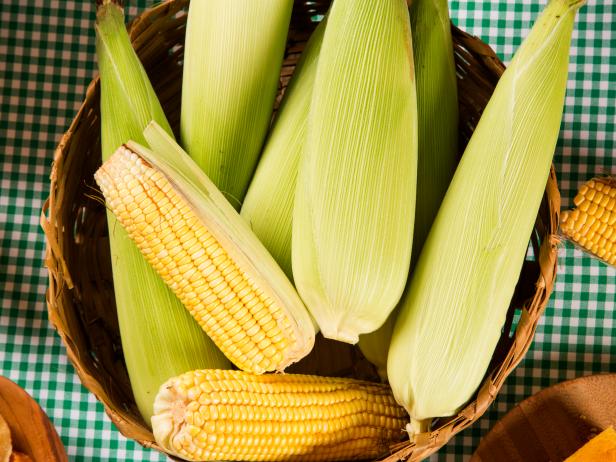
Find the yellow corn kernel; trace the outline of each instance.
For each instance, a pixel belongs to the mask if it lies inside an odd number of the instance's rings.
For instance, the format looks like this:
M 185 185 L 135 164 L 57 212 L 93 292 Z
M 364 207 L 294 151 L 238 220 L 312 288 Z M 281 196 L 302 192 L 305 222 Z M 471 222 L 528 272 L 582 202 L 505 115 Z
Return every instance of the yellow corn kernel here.
M 574 200 L 575 209 L 563 212 L 561 220 L 561 232 L 572 241 L 612 265 L 616 264 L 616 258 L 611 250 L 616 247 L 616 210 L 616 178 L 597 178 L 589 181 L 581 187 Z
M 170 453 L 190 461 L 217 460 L 256 461 L 331 461 L 378 458 L 388 452 L 390 444 L 400 440 L 408 417 L 403 408 L 396 404 L 389 387 L 379 384 L 349 379 L 305 375 L 283 374 L 255 375 L 240 371 L 222 370 L 200 370 L 189 372 L 171 379 L 161 387 L 154 404 L 155 414 L 152 420 L 153 433 L 157 442 Z
M 610 201 L 610 198 L 608 194 L 604 194 L 600 202 L 599 203 L 601 207 L 606 208 Z
M 247 251 L 240 244 L 245 244 L 238 236 L 225 234 L 220 228 L 222 222 L 210 217 L 207 225 L 199 208 L 190 202 L 176 184 L 132 150 L 123 146 L 100 168 L 95 177 L 110 208 L 152 266 L 170 287 L 202 328 L 226 356 L 240 368 L 256 373 L 279 370 L 300 359 L 311 350 L 314 339 L 314 332 L 309 316 L 291 285 L 281 273 L 288 286 L 274 287 L 269 285 L 265 271 L 273 271 L 268 266 L 269 262 L 247 253 L 253 244 L 246 245 Z M 173 217 L 159 213 L 158 204 L 167 201 L 181 212 Z M 261 265 L 258 271 L 250 262 L 258 259 Z M 296 311 L 287 310 L 292 305 Z

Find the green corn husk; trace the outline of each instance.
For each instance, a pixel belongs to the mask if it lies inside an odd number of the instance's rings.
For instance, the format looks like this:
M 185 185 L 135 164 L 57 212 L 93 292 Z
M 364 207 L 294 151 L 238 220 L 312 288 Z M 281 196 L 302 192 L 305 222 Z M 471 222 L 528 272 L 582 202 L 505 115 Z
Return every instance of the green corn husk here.
M 426 431 L 432 418 L 452 415 L 472 397 L 485 374 L 500 335 L 525 256 L 545 187 L 559 131 L 567 79 L 568 54 L 575 15 L 584 0 L 551 0 L 516 53 L 510 65 L 501 78 L 464 153 L 423 249 L 408 290 L 401 302 L 388 357 L 388 376 L 397 401 L 406 408 L 411 417 L 410 432 Z
M 241 209 L 241 214 L 290 279 L 292 279 L 291 251 L 292 219 L 297 173 L 304 144 L 308 115 L 320 49 L 325 29 L 325 18 L 317 27 L 307 44 L 285 93 L 254 176 L 250 185 Z
M 456 167 L 458 144 L 458 106 L 456 72 L 447 0 L 414 0 L 409 9 L 410 15 L 416 78 L 419 133 L 418 149 L 417 197 L 413 238 L 413 250 L 411 262 L 411 272 L 418 259 L 429 230 L 441 204 Z M 386 378 L 387 355 L 393 329 L 395 310 L 383 326 L 373 333 L 360 336 L 359 347 L 368 360 L 376 365 L 382 378 Z
M 160 385 L 177 374 L 198 368 L 230 368 L 230 364 L 204 333 L 179 301 L 145 260 L 109 211 L 107 215 L 110 242 L 115 296 L 123 350 L 132 389 L 138 408 L 148 425 L 153 411 L 153 402 Z M 140 61 L 133 49 L 124 24 L 123 9 L 109 0 L 97 9 L 96 45 L 101 87 L 101 135 L 103 160 L 107 159 L 120 145 L 130 139 L 145 142 L 141 133 L 150 120 L 155 120 L 170 134 L 171 130 L 158 100 Z
M 456 72 L 447 0 L 413 0 L 409 10 L 410 14 L 417 83 L 417 101 L 419 122 L 417 196 L 411 268 L 415 264 L 453 176 L 457 162 L 458 138 L 458 102 Z
M 408 9 L 404 0 L 335 0 L 330 10 L 318 64 L 307 128 L 306 142 L 300 167 L 293 215 L 292 262 L 294 279 L 299 292 L 325 337 L 352 343 L 358 342 L 358 335 L 376 330 L 386 319 L 400 298 L 408 275 L 412 245 L 417 159 L 417 113 L 411 37 Z
M 276 94 L 293 4 L 293 0 L 253 0 L 249 2 L 218 0 L 190 2 L 186 35 L 181 114 L 181 137 L 184 148 L 229 200 L 239 209 L 257 162 L 270 121 Z

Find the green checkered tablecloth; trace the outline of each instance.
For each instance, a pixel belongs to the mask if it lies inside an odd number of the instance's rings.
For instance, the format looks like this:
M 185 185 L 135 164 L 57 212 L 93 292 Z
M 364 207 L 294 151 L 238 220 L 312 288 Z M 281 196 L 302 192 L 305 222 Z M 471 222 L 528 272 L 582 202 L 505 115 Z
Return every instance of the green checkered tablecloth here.
M 48 181 L 54 148 L 79 107 L 95 71 L 93 20 L 93 1 L 6 0 L 0 3 L 0 302 L 0 372 L 25 388 L 43 407 L 55 425 L 72 461 L 163 461 L 164 457 L 122 437 L 103 412 L 101 404 L 81 385 L 55 332 L 48 325 L 45 300 L 47 273 L 43 266 L 44 237 L 39 225 L 41 207 L 48 194 Z M 592 259 L 565 243 L 560 250 L 557 285 L 528 355 L 508 379 L 498 399 L 482 419 L 443 448 L 431 461 L 466 461 L 482 437 L 501 416 L 522 399 L 558 381 L 597 372 L 616 371 L 616 271 Z M 592 0 L 579 14 L 573 39 L 566 106 L 555 160 L 564 207 L 568 207 L 579 184 L 596 173 L 616 173 L 616 4 L 615 0 Z M 504 60 L 509 60 L 546 0 L 452 0 L 452 19 L 461 27 L 488 42 Z M 153 2 L 144 0 L 127 2 L 130 16 Z

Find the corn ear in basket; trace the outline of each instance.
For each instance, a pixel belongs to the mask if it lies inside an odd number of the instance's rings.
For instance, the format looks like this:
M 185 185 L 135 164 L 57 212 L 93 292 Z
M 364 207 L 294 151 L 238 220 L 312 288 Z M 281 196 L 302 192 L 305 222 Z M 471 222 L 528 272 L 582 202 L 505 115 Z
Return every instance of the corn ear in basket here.
M 326 18 L 317 27 L 307 44 L 297 65 L 285 93 L 267 140 L 255 174 L 251 182 L 241 209 L 241 215 L 288 276 L 292 280 L 291 246 L 292 238 L 292 220 L 297 174 L 304 144 L 308 115 L 319 54 L 325 29 Z
M 279 371 L 308 354 L 313 346 L 315 333 L 311 318 L 289 280 L 231 205 L 201 170 L 159 126 L 151 123 L 144 132 L 152 151 L 132 142 L 120 148 L 96 173 L 95 177 L 111 210 L 147 259 L 170 287 L 209 336 L 229 359 L 240 368 L 255 373 Z
M 292 265 L 294 279 L 299 292 L 325 337 L 356 344 L 359 334 L 374 331 L 383 323 L 398 301 L 407 279 L 411 255 L 417 160 L 417 113 L 411 37 L 408 11 L 405 0 L 335 0 L 330 9 L 318 63 L 294 205 L 292 240 Z
M 410 433 L 427 430 L 432 418 L 452 415 L 471 398 L 485 374 L 499 337 L 527 250 L 530 237 L 545 187 L 559 131 L 566 86 L 569 49 L 575 15 L 583 1 L 551 0 L 539 17 L 501 78 L 464 153 L 423 249 L 408 289 L 401 302 L 388 357 L 388 377 L 397 401 L 405 407 L 411 416 Z
M 413 50 L 416 76 L 418 137 L 417 195 L 412 245 L 411 272 L 418 259 L 427 235 L 440 206 L 456 167 L 458 147 L 458 105 L 456 73 L 448 5 L 447 0 L 414 0 L 409 9 L 413 42 Z M 377 368 L 381 377 L 386 380 L 387 355 L 392 334 L 396 311 L 394 311 L 378 331 L 360 336 L 359 345 L 362 352 Z
M 238 210 L 254 171 L 271 118 L 294 0 L 258 0 L 244 1 L 209 0 L 190 2 L 186 32 L 181 111 L 181 143 L 190 155 L 234 206 Z
M 146 261 L 112 214 L 107 212 L 115 297 L 123 351 L 133 393 L 140 412 L 147 423 L 152 415 L 154 397 L 161 384 L 169 378 L 196 368 L 226 368 L 232 366 L 186 311 L 180 302 Z M 125 27 L 123 9 L 109 0 L 97 8 L 96 45 L 101 87 L 101 136 L 103 161 L 107 159 L 125 140 L 132 139 L 144 142 L 142 132 L 149 121 L 155 120 L 170 134 L 171 129 L 147 76 L 132 46 Z
M 351 379 L 289 374 L 252 375 L 241 371 L 202 370 L 193 371 L 171 379 L 161 387 L 155 403 L 155 414 L 151 421 L 156 441 L 170 453 L 190 461 L 219 460 L 250 461 L 328 461 L 373 459 L 388 453 L 390 444 L 400 441 L 407 415 L 395 402 L 388 386 Z

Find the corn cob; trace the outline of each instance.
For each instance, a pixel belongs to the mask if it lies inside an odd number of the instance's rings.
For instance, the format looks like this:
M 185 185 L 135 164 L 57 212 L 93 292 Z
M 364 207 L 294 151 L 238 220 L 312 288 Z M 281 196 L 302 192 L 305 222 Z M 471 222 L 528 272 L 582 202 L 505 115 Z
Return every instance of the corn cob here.
M 334 0 L 329 12 L 315 79 L 302 162 L 299 170 L 294 209 L 292 239 L 292 265 L 295 282 L 299 292 L 325 337 L 356 344 L 359 334 L 375 331 L 384 322 L 399 300 L 407 279 L 411 255 L 417 159 L 417 120 L 412 48 L 408 10 L 404 0 Z
M 411 262 L 411 272 L 418 259 L 421 250 L 454 172 L 457 158 L 458 122 L 458 106 L 456 72 L 453 50 L 448 4 L 447 0 L 414 0 L 409 9 L 413 42 L 413 49 L 416 75 L 418 130 L 417 196 L 413 237 L 413 248 Z M 394 310 L 383 325 L 375 332 L 360 336 L 358 345 L 367 359 L 376 365 L 381 377 L 386 380 L 387 355 L 392 334 L 396 311 Z
M 162 277 L 209 336 L 229 359 L 242 369 L 257 373 L 282 369 L 308 354 L 314 342 L 314 329 L 310 318 L 290 282 L 237 213 L 210 181 L 162 129 L 154 125 L 145 129 L 146 138 L 155 153 L 131 142 L 118 150 L 97 172 L 95 176 L 109 207 L 149 262 Z
M 242 201 L 258 160 L 271 118 L 286 41 L 293 0 L 259 0 L 243 1 L 210 0 L 191 2 L 187 20 L 181 113 L 181 141 L 188 153 L 238 210 Z
M 155 439 L 167 452 L 188 460 L 281 461 L 333 461 L 375 458 L 387 453 L 390 444 L 401 438 L 406 417 L 404 410 L 395 403 L 388 386 L 355 380 L 304 375 L 253 375 L 239 371 L 202 370 L 190 372 L 170 380 L 162 386 L 155 402 L 155 413 L 152 422 Z
M 616 266 L 616 179 L 607 177 L 592 179 L 583 185 L 574 199 L 575 209 L 571 211 L 566 211 L 561 214 L 561 232 L 573 242 L 612 266 Z
M 453 415 L 471 398 L 485 374 L 497 343 L 527 250 L 530 237 L 545 187 L 559 131 L 567 79 L 568 53 L 576 11 L 584 2 L 579 0 L 551 0 L 516 53 L 499 82 L 464 153 L 423 249 L 409 286 L 401 302 L 388 357 L 388 377 L 397 401 L 404 406 L 411 416 L 410 432 L 425 431 L 434 417 Z
M 186 311 L 177 298 L 149 265 L 121 226 L 116 226 L 116 219 L 109 211 L 107 214 L 115 297 L 123 351 L 133 393 L 140 412 L 148 424 L 152 415 L 154 397 L 161 384 L 169 378 L 195 368 L 227 368 L 232 366 Z M 131 138 L 143 142 L 142 132 L 149 121 L 155 120 L 170 134 L 171 129 L 147 76 L 132 46 L 126 30 L 122 8 L 107 0 L 97 9 L 96 32 L 96 45 L 101 87 L 101 130 L 102 154 L 104 161 L 124 142 Z
M 290 279 L 292 279 L 291 246 L 293 206 L 298 168 L 304 143 L 307 121 L 318 58 L 324 33 L 326 20 L 324 19 L 318 26 L 308 42 L 287 88 L 254 176 L 250 185 L 241 209 L 241 214 Z

